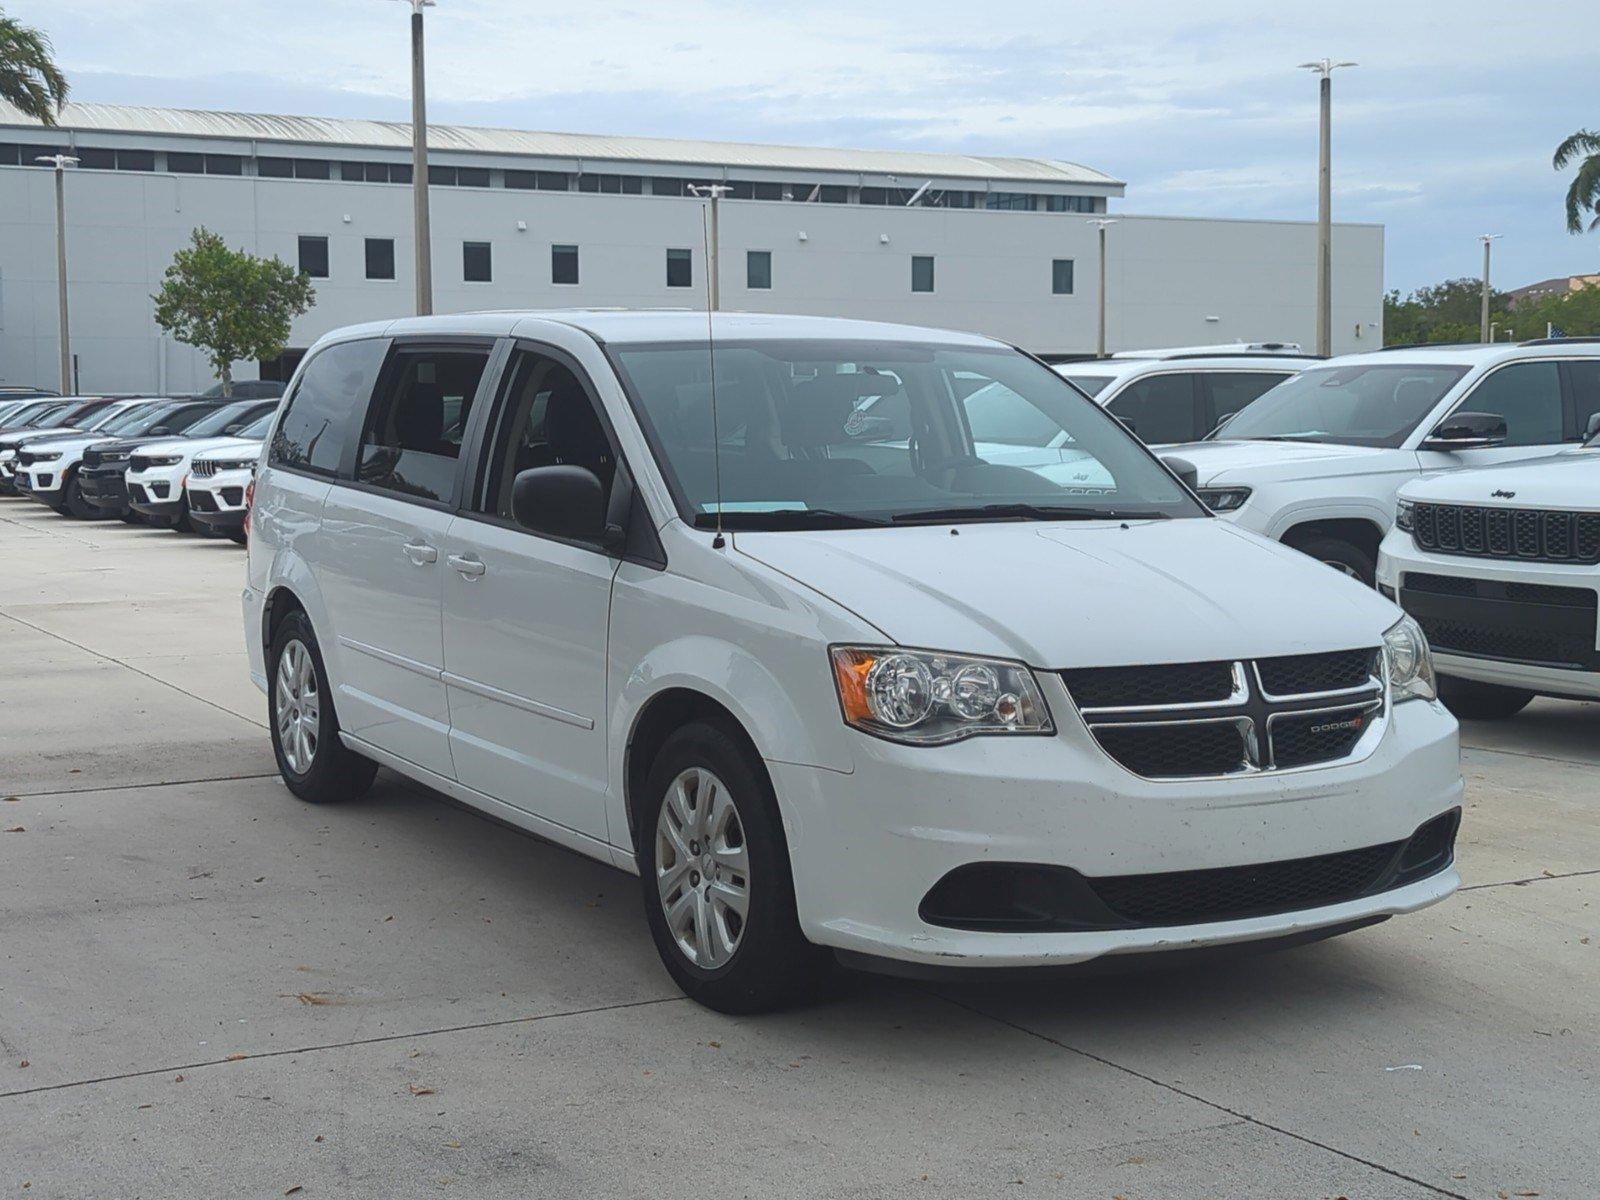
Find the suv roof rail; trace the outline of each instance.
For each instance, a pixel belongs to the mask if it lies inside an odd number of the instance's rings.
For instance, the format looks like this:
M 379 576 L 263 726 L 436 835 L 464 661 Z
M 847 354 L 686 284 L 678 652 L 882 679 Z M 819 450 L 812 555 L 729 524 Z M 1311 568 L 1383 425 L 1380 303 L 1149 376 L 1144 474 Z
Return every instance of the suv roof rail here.
M 1197 359 L 1228 359 L 1239 358 L 1265 360 L 1316 359 L 1327 357 L 1303 351 L 1288 352 L 1276 350 L 1257 350 L 1241 349 L 1230 351 L 1199 351 L 1170 354 L 1144 359 L 1126 359 L 1121 361 L 1177 361 Z
M 1503 345 L 1509 345 L 1509 343 L 1487 343 L 1476 341 L 1463 341 L 1461 342 L 1415 342 L 1387 345 L 1379 348 L 1377 352 L 1383 352 L 1418 349 L 1484 348 Z
M 1600 336 L 1583 335 L 1579 336 L 1549 337 L 1529 339 L 1516 343 L 1521 346 L 1562 345 L 1571 344 L 1591 344 L 1600 343 Z

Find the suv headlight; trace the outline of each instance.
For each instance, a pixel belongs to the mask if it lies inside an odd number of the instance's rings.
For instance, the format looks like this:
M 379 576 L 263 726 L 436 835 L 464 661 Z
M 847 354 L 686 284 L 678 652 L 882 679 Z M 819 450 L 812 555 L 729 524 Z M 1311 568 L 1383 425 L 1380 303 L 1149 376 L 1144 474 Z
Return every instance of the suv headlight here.
M 1411 616 L 1406 615 L 1384 634 L 1385 657 L 1392 697 L 1395 702 L 1416 698 L 1434 700 L 1437 691 L 1431 652 L 1423 630 Z
M 1196 493 L 1212 512 L 1231 512 L 1243 507 L 1253 493 L 1250 487 L 1218 487 L 1197 489 Z
M 62 452 L 35 453 L 33 456 L 34 463 L 56 462 L 62 458 Z
M 832 666 L 846 724 L 887 740 L 918 745 L 939 745 L 981 735 L 1054 733 L 1054 727 L 1046 702 L 1029 668 L 1012 661 L 885 647 L 843 646 L 831 649 Z
M 147 467 L 168 467 L 180 464 L 183 460 L 181 455 L 150 456 L 146 459 Z
M 1415 502 L 1402 499 L 1397 502 L 1396 525 L 1401 531 L 1410 532 L 1414 529 Z

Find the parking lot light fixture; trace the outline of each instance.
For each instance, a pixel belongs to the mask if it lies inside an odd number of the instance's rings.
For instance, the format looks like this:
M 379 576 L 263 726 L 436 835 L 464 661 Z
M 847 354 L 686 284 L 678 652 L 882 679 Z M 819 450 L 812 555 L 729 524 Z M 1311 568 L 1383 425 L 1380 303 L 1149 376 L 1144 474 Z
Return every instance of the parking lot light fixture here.
M 65 221 L 64 176 L 67 168 L 77 166 L 80 160 L 76 157 L 59 153 L 54 155 L 38 156 L 35 161 L 53 166 L 55 175 L 58 291 L 59 344 L 60 348 L 60 394 L 67 395 L 74 394 L 71 365 L 72 361 L 70 348 Z
M 1494 234 L 1483 234 L 1478 236 L 1483 245 L 1483 257 L 1480 304 L 1480 341 L 1487 343 L 1493 340 L 1490 318 L 1491 284 L 1491 253 L 1492 243 L 1504 235 Z
M 1089 222 L 1098 229 L 1099 272 L 1097 343 L 1097 357 L 1106 358 L 1107 352 L 1107 229 L 1117 223 L 1115 219 L 1101 218 Z
M 696 196 L 709 199 L 709 234 L 706 245 L 708 292 L 708 306 L 711 311 L 720 311 L 720 240 L 719 207 L 721 199 L 732 191 L 731 186 L 724 184 L 690 185 L 688 190 Z
M 1318 245 L 1316 277 L 1317 297 L 1316 308 L 1317 354 L 1325 358 L 1332 355 L 1331 282 L 1331 76 L 1335 70 L 1359 65 L 1355 62 L 1324 59 L 1299 64 L 1300 68 L 1317 72 L 1320 77 Z
M 411 49 L 413 152 L 413 202 L 414 218 L 416 315 L 429 315 L 433 312 L 431 274 L 431 242 L 428 181 L 423 9 L 436 6 L 436 0 L 400 0 L 411 7 Z

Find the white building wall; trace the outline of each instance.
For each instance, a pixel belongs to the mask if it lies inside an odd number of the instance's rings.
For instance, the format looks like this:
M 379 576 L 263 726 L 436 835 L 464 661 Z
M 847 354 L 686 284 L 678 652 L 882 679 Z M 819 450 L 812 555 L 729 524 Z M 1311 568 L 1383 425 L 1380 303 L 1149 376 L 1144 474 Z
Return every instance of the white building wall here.
M 295 262 L 300 234 L 326 235 L 330 242 L 330 278 L 315 281 L 317 305 L 295 323 L 291 345 L 301 347 L 341 324 L 410 314 L 413 299 L 410 188 L 400 185 L 77 170 L 67 176 L 72 342 L 83 390 L 192 390 L 209 385 L 212 373 L 199 353 L 162 337 L 153 322 L 151 297 L 171 259 L 199 224 L 222 234 L 231 245 Z M 1067 214 L 723 201 L 721 299 L 724 309 L 856 316 L 984 332 L 1040 352 L 1091 352 L 1096 334 L 1097 232 L 1089 217 Z M 438 187 L 432 190 L 435 311 L 585 306 L 704 306 L 700 201 L 665 197 Z M 1115 349 L 1236 340 L 1288 340 L 1314 346 L 1314 224 L 1120 216 L 1108 235 L 1108 342 Z M 0 382 L 55 384 L 58 370 L 53 183 L 49 170 L 0 167 Z M 1334 350 L 1344 352 L 1381 346 L 1382 226 L 1338 225 L 1334 235 Z M 363 240 L 369 236 L 395 239 L 396 280 L 366 280 Z M 492 243 L 493 283 L 462 282 L 462 242 Z M 551 284 L 551 245 L 580 246 L 580 285 Z M 667 288 L 665 253 L 670 246 L 693 249 L 695 288 Z M 772 251 L 771 291 L 746 288 L 748 249 Z M 911 256 L 936 257 L 934 294 L 911 292 Z M 1051 261 L 1075 260 L 1075 294 L 1051 295 Z

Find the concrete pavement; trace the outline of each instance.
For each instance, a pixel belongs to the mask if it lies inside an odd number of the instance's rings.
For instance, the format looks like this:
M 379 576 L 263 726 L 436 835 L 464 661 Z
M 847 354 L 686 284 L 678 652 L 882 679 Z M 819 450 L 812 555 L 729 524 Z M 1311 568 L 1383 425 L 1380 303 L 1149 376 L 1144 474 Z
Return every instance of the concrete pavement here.
M 1077 1197 L 1592 1197 L 1600 1193 L 1600 706 L 1541 701 L 1515 722 L 1467 730 L 1469 797 L 1459 856 L 1469 890 L 1439 907 L 1315 947 L 1162 973 L 1030 985 L 935 987 L 861 978 L 834 1002 L 772 1018 L 724 1018 L 681 1000 L 655 959 L 632 879 L 491 823 L 386 773 L 361 803 L 317 809 L 294 800 L 274 778 L 261 698 L 246 678 L 237 604 L 244 555 L 235 546 L 111 523 L 73 523 L 24 500 L 0 502 L 0 797 L 0 874 L 0 1196 L 965 1197 L 1037 1193 Z

